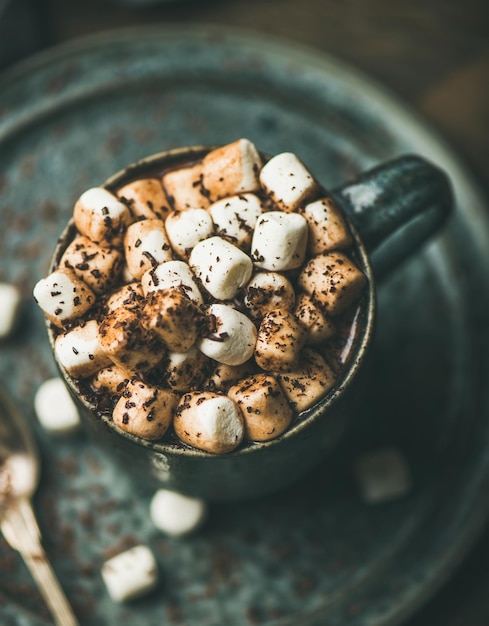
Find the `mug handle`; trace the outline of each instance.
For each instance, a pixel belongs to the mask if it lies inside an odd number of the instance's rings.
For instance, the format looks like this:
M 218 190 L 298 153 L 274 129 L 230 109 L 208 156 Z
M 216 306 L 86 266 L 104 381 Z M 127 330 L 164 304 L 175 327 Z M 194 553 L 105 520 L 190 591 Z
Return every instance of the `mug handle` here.
M 347 214 L 359 232 L 368 253 L 372 255 L 372 264 L 376 278 L 383 278 L 409 256 L 444 224 L 454 205 L 454 197 L 449 179 L 445 172 L 420 156 L 414 155 L 405 155 L 382 164 L 366 172 L 353 181 L 335 190 L 331 194 Z

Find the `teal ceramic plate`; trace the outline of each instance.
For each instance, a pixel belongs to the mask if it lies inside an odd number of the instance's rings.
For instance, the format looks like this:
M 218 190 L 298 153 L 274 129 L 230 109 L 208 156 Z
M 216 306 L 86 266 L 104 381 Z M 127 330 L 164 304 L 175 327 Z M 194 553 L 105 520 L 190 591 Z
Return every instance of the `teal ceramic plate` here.
M 0 280 L 20 284 L 25 297 L 21 330 L 0 348 L 0 374 L 36 428 L 44 460 L 41 486 L 35 500 L 47 551 L 83 625 L 100 626 L 111 624 L 214 626 L 274 625 L 385 626 L 401 623 L 447 579 L 487 520 L 489 461 L 488 319 L 489 301 L 489 229 L 485 202 L 460 162 L 434 133 L 383 89 L 336 60 L 295 45 L 218 29 L 170 28 L 112 32 L 53 50 L 15 67 L 0 78 Z M 252 139 L 264 152 L 295 151 L 327 185 L 337 186 L 362 170 L 401 153 L 416 152 L 447 168 L 453 180 L 459 206 L 444 233 L 382 283 L 379 295 L 379 325 L 369 388 L 362 413 L 339 453 L 297 485 L 270 498 L 239 504 L 215 504 L 202 531 L 184 540 L 169 539 L 157 532 L 147 517 L 150 494 L 141 482 L 135 484 L 86 438 L 54 441 L 37 427 L 32 405 L 35 391 L 43 380 L 56 374 L 41 315 L 30 297 L 33 284 L 46 273 L 52 249 L 78 195 L 128 163 L 159 150 L 183 145 L 225 143 L 242 136 Z M 100 565 L 109 556 L 140 541 L 151 546 L 159 560 L 162 582 L 158 592 L 125 607 L 114 604 L 108 597 L 100 577 Z M 363 502 L 352 468 L 359 454 L 386 445 L 395 445 L 408 459 L 413 487 L 403 498 L 375 505 Z M 0 539 L 0 618 L 5 626 L 49 623 L 47 614 L 21 561 Z

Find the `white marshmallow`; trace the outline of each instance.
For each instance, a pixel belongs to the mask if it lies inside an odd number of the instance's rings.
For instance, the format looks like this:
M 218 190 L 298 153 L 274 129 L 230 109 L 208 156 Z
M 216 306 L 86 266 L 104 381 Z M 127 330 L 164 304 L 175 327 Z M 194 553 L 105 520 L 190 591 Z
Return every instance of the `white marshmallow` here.
M 125 602 L 141 596 L 153 590 L 157 585 L 159 578 L 157 562 L 152 552 L 147 546 L 138 545 L 113 557 L 104 563 L 101 570 L 102 577 L 108 592 L 112 600 L 119 603 Z
M 145 273 L 141 279 L 142 288 L 145 296 L 149 293 L 156 290 L 177 287 L 181 287 L 186 295 L 192 300 L 198 304 L 203 304 L 203 299 L 189 266 L 184 261 L 168 261 Z
M 78 410 L 64 382 L 60 377 L 44 380 L 35 393 L 34 404 L 35 411 L 40 423 L 46 430 L 56 434 L 68 434 L 77 430 L 80 425 L 80 418 Z
M 236 245 L 245 250 L 249 250 L 251 243 L 252 235 L 257 220 L 263 212 L 260 200 L 255 194 L 248 193 L 240 195 L 232 196 L 223 199 L 212 204 L 208 209 L 219 235 L 229 238 Z
M 256 328 L 249 318 L 232 307 L 224 304 L 212 304 L 206 312 L 211 319 L 211 334 L 197 341 L 197 347 L 207 356 L 219 362 L 228 365 L 241 365 L 250 359 L 254 352 L 257 336 Z
M 128 228 L 124 240 L 124 244 L 125 256 L 128 269 L 131 275 L 138 279 L 147 271 L 152 269 L 161 263 L 172 260 L 172 252 L 169 239 L 168 239 L 164 223 L 158 219 L 146 219 L 133 223 Z
M 305 218 L 296 213 L 287 213 L 280 211 L 270 211 L 262 215 L 257 221 L 251 245 L 253 263 L 258 267 L 269 270 L 284 271 L 300 267 L 304 262 L 307 244 L 308 228 Z
M 122 244 L 125 228 L 133 220 L 129 208 L 112 193 L 102 187 L 94 187 L 85 191 L 76 202 L 73 213 L 75 224 L 79 232 L 95 242 L 103 246 L 118 246 Z
M 191 533 L 201 525 L 206 515 L 207 509 L 205 501 L 196 498 L 192 498 L 176 492 L 164 489 L 159 489 L 154 495 L 150 503 L 150 516 L 152 521 L 157 528 L 169 536 L 178 537 Z
M 0 340 L 6 338 L 12 333 L 16 326 L 21 300 L 21 295 L 19 289 L 13 285 L 5 283 L 0 283 Z
M 99 370 L 111 364 L 111 360 L 102 349 L 100 339 L 99 326 L 96 320 L 90 320 L 83 325 L 76 327 L 63 335 L 56 337 L 54 350 L 59 361 L 69 375 L 75 378 L 84 378 L 90 376 Z
M 239 288 L 245 286 L 252 274 L 253 266 L 250 257 L 237 247 L 220 237 L 212 237 L 197 244 L 190 254 L 189 263 L 196 276 L 200 279 L 205 289 L 215 298 L 221 300 L 229 300 L 235 296 Z
M 392 500 L 403 496 L 409 492 L 412 483 L 410 471 L 404 455 L 394 447 L 387 447 L 364 454 L 358 458 L 355 464 L 355 472 L 364 501 L 373 504 Z
M 210 215 L 204 208 L 192 208 L 181 212 L 175 211 L 169 214 L 165 222 L 166 231 L 171 245 L 174 251 L 182 257 L 187 257 L 191 250 L 201 241 L 211 236 L 214 232 L 214 225 Z
M 260 183 L 280 209 L 287 211 L 294 211 L 302 204 L 312 198 L 319 190 L 318 185 L 311 173 L 294 153 L 284 152 L 273 157 L 262 168 L 260 174 Z

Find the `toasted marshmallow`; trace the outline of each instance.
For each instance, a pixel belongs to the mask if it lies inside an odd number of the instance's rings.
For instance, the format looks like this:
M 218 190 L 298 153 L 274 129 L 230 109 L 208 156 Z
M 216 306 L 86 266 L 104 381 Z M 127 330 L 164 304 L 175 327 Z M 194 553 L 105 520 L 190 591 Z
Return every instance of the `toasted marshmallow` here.
M 65 322 L 75 319 L 83 315 L 92 307 L 96 300 L 94 292 L 70 270 L 61 268 L 53 272 L 48 276 L 38 281 L 33 290 L 34 299 L 50 321 L 58 327 L 62 327 Z
M 121 201 L 128 206 L 133 216 L 137 218 L 153 219 L 157 218 L 163 220 L 165 219 L 170 210 L 168 202 L 160 180 L 155 178 L 146 178 L 133 181 L 125 185 L 118 190 L 116 194 Z
M 257 221 L 251 244 L 252 258 L 255 265 L 260 268 L 273 271 L 284 271 L 300 267 L 304 263 L 307 245 L 308 227 L 305 218 L 296 213 L 285 213 L 281 211 L 270 211 L 262 215 Z
M 36 392 L 34 400 L 34 406 L 37 417 L 43 428 L 52 433 L 66 435 L 77 431 L 80 425 L 80 415 L 71 395 L 63 380 L 59 376 L 45 380 L 39 387 Z
M 202 191 L 202 166 L 200 163 L 191 167 L 187 167 L 169 171 L 162 178 L 162 183 L 170 204 L 174 210 L 180 211 L 184 211 L 191 208 L 206 208 L 210 202 L 207 196 Z
M 181 537 L 197 530 L 206 518 L 207 508 L 205 501 L 197 498 L 192 498 L 176 492 L 164 489 L 159 489 L 153 496 L 150 503 L 150 516 L 152 521 L 156 527 L 167 535 L 174 537 Z
M 103 294 L 115 284 L 121 274 L 123 266 L 123 256 L 117 249 L 101 246 L 91 241 L 88 237 L 80 235 L 71 242 L 64 252 L 60 260 L 59 267 L 71 270 L 93 290 L 98 295 Z
M 237 247 L 218 236 L 203 240 L 195 246 L 190 255 L 189 263 L 194 273 L 200 280 L 205 289 L 215 298 L 221 300 L 228 300 L 233 298 L 239 289 L 247 283 L 252 275 L 253 265 L 250 257 Z
M 124 240 L 124 248 L 126 261 L 128 269 L 131 275 L 139 280 L 145 272 L 154 268 L 161 263 L 172 260 L 172 251 L 163 221 L 158 219 L 147 219 L 132 223 L 128 228 Z
M 292 371 L 283 373 L 279 372 L 276 375 L 289 402 L 293 409 L 298 413 L 311 407 L 331 390 L 335 383 L 335 377 L 333 372 L 320 354 L 310 349 L 305 349 L 301 355 L 301 360 L 298 366 Z
M 211 236 L 214 232 L 214 225 L 208 212 L 202 208 L 192 208 L 182 212 L 176 211 L 170 213 L 166 220 L 165 225 L 169 240 L 173 249 L 180 257 L 185 258 L 189 255 L 192 249 L 201 241 Z
M 252 375 L 257 371 L 256 364 L 252 358 L 250 360 L 240 365 L 235 366 L 218 363 L 214 369 L 211 375 L 204 385 L 204 389 L 211 391 L 225 391 L 242 379 Z
M 6 283 L 0 283 L 0 341 L 12 334 L 17 325 L 18 317 L 21 301 L 21 295 L 19 289 L 14 285 Z
M 217 231 L 219 235 L 224 237 L 245 251 L 249 251 L 251 245 L 252 235 L 257 220 L 263 212 L 260 200 L 255 194 L 250 193 L 246 193 L 225 198 L 210 205 L 208 209 Z
M 113 396 L 120 396 L 124 390 L 131 377 L 127 371 L 115 365 L 111 365 L 101 369 L 93 375 L 90 381 L 90 384 L 93 389 Z
M 142 276 L 141 281 L 143 292 L 146 296 L 153 291 L 164 289 L 177 287 L 182 289 L 189 298 L 199 305 L 203 303 L 203 299 L 193 275 L 187 263 L 180 261 L 168 261 L 147 272 Z
M 85 378 L 91 376 L 100 369 L 111 364 L 111 360 L 102 349 L 100 336 L 99 325 L 96 320 L 90 320 L 83 325 L 74 328 L 63 335 L 59 335 L 55 341 L 54 349 L 57 359 L 69 375 L 75 378 Z
M 352 238 L 349 229 L 341 211 L 332 198 L 325 197 L 306 205 L 303 210 L 302 214 L 308 222 L 309 229 L 308 246 L 309 254 L 313 256 L 329 251 L 348 248 L 352 243 Z
M 273 310 L 278 309 L 289 311 L 293 309 L 295 301 L 295 293 L 291 282 L 282 274 L 275 272 L 262 271 L 255 274 L 246 287 L 244 303 L 253 318 L 260 319 L 267 313 Z
M 170 390 L 148 385 L 133 377 L 126 386 L 113 411 L 113 421 L 121 430 L 148 440 L 156 440 L 163 437 L 171 423 L 180 397 Z
M 176 391 L 185 392 L 197 388 L 207 377 L 211 361 L 195 346 L 193 346 L 185 352 L 169 352 L 166 357 L 164 363 L 163 378 L 168 387 Z
M 294 314 L 301 324 L 307 328 L 308 334 L 306 344 L 319 344 L 324 342 L 331 338 L 336 332 L 335 326 L 329 318 L 315 304 L 310 296 L 306 294 L 301 294 L 298 299 Z
M 340 314 L 359 298 L 365 288 L 367 281 L 366 277 L 356 265 L 346 256 L 341 251 L 315 256 L 305 265 L 300 274 L 298 282 L 300 287 L 309 294 L 316 303 L 327 313 L 334 316 Z
M 307 329 L 289 312 L 277 309 L 266 314 L 262 320 L 258 332 L 255 353 L 256 362 L 264 371 L 288 371 L 297 366 L 301 352 L 307 337 Z
M 243 380 L 229 389 L 228 396 L 237 403 L 243 414 L 245 425 L 245 437 L 252 441 L 268 441 L 281 435 L 289 426 L 293 417 L 293 412 L 289 405 L 280 385 L 272 375 L 258 374 Z
M 228 196 L 249 192 L 259 191 L 260 187 L 258 175 L 262 165 L 262 160 L 254 144 L 247 139 L 240 139 L 234 142 L 214 150 L 209 153 L 204 157 L 202 165 L 203 177 L 203 185 L 212 202 Z
M 137 545 L 111 558 L 104 563 L 101 570 L 102 579 L 111 598 L 115 602 L 122 603 L 134 599 L 152 591 L 157 585 L 159 578 L 157 562 L 153 554 L 149 548 L 143 545 Z
M 228 305 L 222 304 L 214 304 L 209 307 L 207 313 L 211 328 L 209 333 L 204 337 L 198 340 L 196 345 L 205 355 L 221 363 L 229 365 L 239 365 L 244 363 L 252 357 L 255 348 L 257 331 L 255 327 L 248 317 Z
M 308 201 L 319 192 L 319 187 L 312 174 L 295 154 L 288 152 L 284 152 L 273 157 L 262 168 L 260 174 L 260 182 L 262 186 L 279 208 L 287 212 L 294 211 L 301 205 Z
M 123 238 L 126 228 L 133 220 L 129 208 L 113 194 L 104 188 L 96 187 L 89 189 L 82 194 L 75 204 L 73 215 L 75 224 L 79 232 L 102 246 L 111 246 L 118 247 L 122 246 Z
M 234 401 L 228 397 L 211 392 L 190 392 L 183 396 L 177 408 L 174 420 L 174 429 L 176 434 L 184 443 L 205 451 L 216 454 L 224 454 L 232 451 L 241 443 L 244 433 L 244 422 L 242 413 Z
M 144 303 L 144 296 L 141 284 L 138 282 L 132 282 L 122 286 L 111 293 L 104 304 L 106 312 L 112 311 L 120 307 L 124 307 L 128 309 L 136 309 L 142 307 Z

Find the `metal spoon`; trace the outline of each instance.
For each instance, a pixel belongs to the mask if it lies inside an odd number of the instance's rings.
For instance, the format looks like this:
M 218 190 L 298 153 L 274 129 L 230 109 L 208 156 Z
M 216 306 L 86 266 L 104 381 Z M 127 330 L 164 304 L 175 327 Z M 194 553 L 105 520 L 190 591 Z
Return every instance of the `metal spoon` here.
M 57 626 L 77 626 L 78 622 L 50 565 L 41 543 L 41 535 L 30 500 L 37 487 L 39 478 L 39 458 L 33 437 L 19 411 L 4 390 L 0 386 L 0 528 L 9 545 L 19 552 L 35 581 L 41 594 L 45 601 Z

